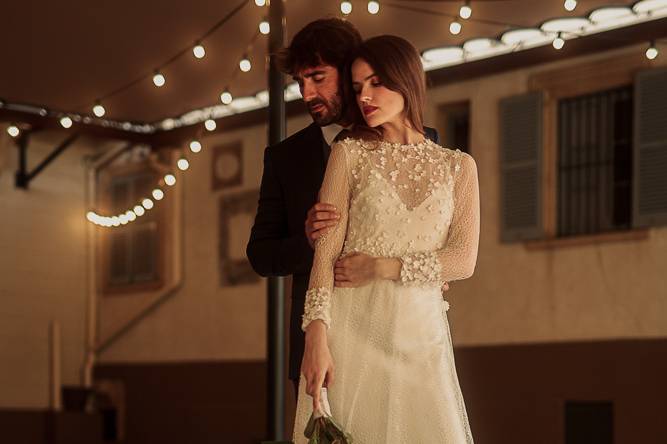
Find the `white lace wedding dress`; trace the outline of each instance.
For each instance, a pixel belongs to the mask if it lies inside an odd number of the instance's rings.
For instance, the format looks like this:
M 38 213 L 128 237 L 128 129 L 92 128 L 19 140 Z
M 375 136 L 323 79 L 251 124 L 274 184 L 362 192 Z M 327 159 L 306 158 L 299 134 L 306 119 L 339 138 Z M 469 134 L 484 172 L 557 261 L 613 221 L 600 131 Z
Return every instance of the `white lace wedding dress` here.
M 398 144 L 364 141 L 348 138 L 333 145 L 321 191 L 320 201 L 334 204 L 341 213 L 340 223 L 328 235 L 317 242 L 302 325 L 304 329 L 313 319 L 322 319 L 327 326 L 328 341 L 335 368 L 335 381 L 327 391 L 333 417 L 353 438 L 355 444 L 467 444 L 473 441 L 456 371 L 447 316 L 448 305 L 441 293 L 441 284 L 470 277 L 475 269 L 479 238 L 479 195 L 476 163 L 471 156 L 458 150 L 445 149 L 429 141 L 418 144 Z M 333 265 L 338 257 L 353 252 L 361 252 L 374 256 L 401 258 L 400 281 L 378 280 L 359 288 L 334 288 Z M 296 444 L 308 442 L 303 433 L 312 412 L 312 398 L 305 393 L 305 378 L 301 375 L 293 439 Z

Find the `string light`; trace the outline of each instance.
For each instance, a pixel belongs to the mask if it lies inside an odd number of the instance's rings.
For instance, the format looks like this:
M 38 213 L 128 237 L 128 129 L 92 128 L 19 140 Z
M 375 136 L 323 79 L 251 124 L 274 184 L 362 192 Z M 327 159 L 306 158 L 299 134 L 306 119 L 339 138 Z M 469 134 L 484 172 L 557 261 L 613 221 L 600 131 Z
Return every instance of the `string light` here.
M 368 12 L 371 14 L 376 14 L 378 13 L 380 8 L 380 4 L 376 1 L 369 1 L 367 7 Z
M 156 71 L 155 75 L 153 77 L 153 83 L 154 83 L 156 87 L 162 87 L 166 82 L 164 75 L 159 72 Z
M 225 89 L 223 93 L 220 95 L 220 99 L 223 104 L 227 105 L 231 104 L 233 100 L 233 96 L 232 95 L 228 89 Z
M 154 199 L 159 201 L 160 199 L 161 201 L 164 196 L 164 193 L 161 189 L 157 188 L 152 191 L 152 195 Z
M 651 42 L 648 49 L 646 50 L 645 54 L 648 59 L 651 60 L 655 59 L 659 54 L 659 52 L 655 44 L 655 41 L 651 41 Z
M 342 1 L 340 5 L 341 12 L 346 15 L 349 15 L 352 11 L 352 3 L 348 1 Z
M 177 163 L 178 168 L 183 171 L 187 170 L 189 167 L 189 163 L 187 159 L 185 158 L 180 158 Z
M 197 43 L 193 48 L 193 54 L 197 59 L 201 59 L 205 57 L 206 52 L 203 46 L 199 43 Z
M 146 198 L 142 200 L 142 206 L 147 210 L 148 210 L 152 209 L 154 205 L 153 201 L 147 198 Z
M 466 19 L 470 18 L 472 14 L 472 10 L 470 6 L 470 2 L 471 1 L 467 0 L 464 4 L 460 9 L 459 11 L 459 15 L 462 19 Z
M 266 0 L 255 0 L 255 4 L 259 7 L 261 7 L 265 6 L 266 2 Z
M 95 116 L 100 117 L 100 118 L 104 116 L 106 112 L 105 108 L 103 107 L 99 101 L 97 101 L 95 106 L 93 108 L 93 114 L 94 112 Z
M 63 127 L 67 129 L 71 127 L 73 123 L 72 119 L 70 117 L 66 116 L 60 119 L 60 123 Z
M 251 69 L 251 63 L 247 56 L 248 55 L 244 55 L 242 59 L 240 60 L 239 65 L 241 71 L 245 72 L 249 72 Z
M 7 131 L 8 133 L 11 137 L 16 138 L 20 133 L 20 131 L 18 127 L 14 125 L 12 125 L 7 128 Z
M 216 129 L 217 125 L 214 119 L 207 119 L 204 124 L 205 128 L 209 131 L 213 131 Z
M 462 25 L 457 21 L 455 20 L 451 22 L 450 25 L 449 29 L 451 34 L 456 35 L 460 33 L 461 31 Z
M 136 220 L 137 216 L 136 215 L 132 210 L 128 210 L 125 214 L 129 221 L 131 222 L 135 220 Z
M 164 176 L 164 180 L 167 185 L 169 186 L 173 186 L 176 182 L 176 180 L 175 176 L 171 174 L 168 174 Z
M 192 141 L 191 141 L 189 146 L 191 151 L 194 153 L 198 153 L 201 151 L 202 147 L 201 143 L 199 141 L 195 140 L 194 140 Z
M 144 215 L 145 214 L 145 210 L 143 206 L 137 205 L 133 208 L 134 213 L 139 217 Z
M 559 50 L 564 46 L 565 42 L 562 37 L 561 32 L 558 32 L 557 37 L 553 40 L 552 44 L 555 49 Z
M 575 0 L 565 0 L 564 4 L 564 8 L 568 11 L 570 12 L 574 10 L 575 9 L 577 5 L 577 1 Z
M 262 34 L 266 35 L 270 33 L 270 26 L 269 22 L 265 19 L 261 21 L 259 25 L 259 30 Z

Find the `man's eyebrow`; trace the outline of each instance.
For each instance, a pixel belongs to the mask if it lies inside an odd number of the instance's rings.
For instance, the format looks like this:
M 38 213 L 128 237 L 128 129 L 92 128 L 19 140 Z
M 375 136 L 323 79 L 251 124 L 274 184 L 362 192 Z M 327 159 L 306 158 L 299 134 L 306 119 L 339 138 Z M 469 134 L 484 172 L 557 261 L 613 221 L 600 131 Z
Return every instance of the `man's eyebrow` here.
M 303 76 L 305 78 L 312 77 L 318 75 L 322 75 L 326 73 L 324 70 L 315 70 Z

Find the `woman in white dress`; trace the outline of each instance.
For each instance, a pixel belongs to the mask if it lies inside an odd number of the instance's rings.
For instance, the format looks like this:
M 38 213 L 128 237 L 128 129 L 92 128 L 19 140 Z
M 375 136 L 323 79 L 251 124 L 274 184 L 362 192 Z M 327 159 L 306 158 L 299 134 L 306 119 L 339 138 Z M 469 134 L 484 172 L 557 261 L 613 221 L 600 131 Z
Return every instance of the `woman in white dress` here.
M 293 439 L 295 443 L 307 443 L 303 432 L 313 410 L 320 407 L 320 389 L 327 386 L 332 415 L 357 444 L 389 443 L 454 444 L 473 442 L 456 371 L 447 316 L 449 305 L 441 296 L 442 283 L 469 278 L 475 269 L 479 239 L 479 195 L 476 163 L 471 156 L 458 150 L 446 149 L 424 138 L 422 118 L 425 99 L 425 78 L 418 52 L 410 43 L 396 36 L 381 36 L 366 40 L 353 59 L 349 72 L 354 98 L 363 117 L 348 137 L 333 144 L 321 191 L 320 201 L 333 204 L 340 213 L 340 222 L 325 236 L 317 240 L 302 324 L 306 337 Z M 373 266 L 354 272 L 365 276 L 361 286 L 351 287 L 347 269 L 335 266 L 338 257 L 361 253 L 373 257 Z

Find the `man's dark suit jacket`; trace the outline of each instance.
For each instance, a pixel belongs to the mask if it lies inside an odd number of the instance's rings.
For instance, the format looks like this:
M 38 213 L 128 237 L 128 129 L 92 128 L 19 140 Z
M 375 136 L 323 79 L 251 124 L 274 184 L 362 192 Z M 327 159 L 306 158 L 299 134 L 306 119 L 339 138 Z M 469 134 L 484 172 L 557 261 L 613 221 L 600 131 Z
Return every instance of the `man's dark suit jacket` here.
M 261 183 L 257 214 L 252 229 L 246 252 L 253 269 L 263 277 L 293 275 L 292 296 L 290 319 L 290 344 L 289 379 L 299 380 L 301 362 L 304 350 L 305 337 L 301 327 L 305 298 L 313 257 L 313 251 L 305 235 L 305 222 L 308 210 L 317 202 L 318 193 L 322 183 L 326 166 L 328 149 L 320 127 L 314 123 L 281 142 L 264 150 L 264 169 Z M 439 144 L 438 134 L 434 129 L 426 127 L 426 137 Z

